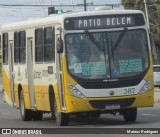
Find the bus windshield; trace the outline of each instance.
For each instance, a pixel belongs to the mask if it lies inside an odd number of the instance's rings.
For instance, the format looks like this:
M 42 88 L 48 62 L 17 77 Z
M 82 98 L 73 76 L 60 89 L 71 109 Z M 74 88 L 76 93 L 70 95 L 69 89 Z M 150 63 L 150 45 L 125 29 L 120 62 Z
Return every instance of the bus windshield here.
M 104 79 L 117 78 L 130 77 L 139 75 L 148 69 L 149 65 L 149 60 L 148 43 L 147 38 L 146 31 L 142 29 L 136 30 L 125 30 L 125 33 L 123 33 L 124 30 L 120 31 L 102 32 L 90 32 L 66 34 L 66 44 L 67 64 L 69 73 L 73 76 L 83 79 Z

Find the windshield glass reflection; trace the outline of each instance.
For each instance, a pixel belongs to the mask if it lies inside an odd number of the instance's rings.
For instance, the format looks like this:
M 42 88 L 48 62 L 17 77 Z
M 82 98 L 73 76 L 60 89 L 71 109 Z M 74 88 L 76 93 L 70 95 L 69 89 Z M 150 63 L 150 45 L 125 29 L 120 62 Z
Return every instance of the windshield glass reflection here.
M 70 73 L 70 74 L 83 79 L 95 79 L 114 78 L 129 77 L 138 75 L 145 71 L 148 67 L 149 66 L 148 53 L 148 47 L 146 34 L 145 30 L 133 30 L 131 31 L 127 30 L 119 42 L 118 44 L 117 41 L 122 33 L 122 31 L 114 32 L 99 32 L 88 34 L 84 33 L 78 34 L 70 34 L 66 35 L 66 45 L 67 59 L 68 69 Z M 116 48 L 114 47 L 116 44 Z

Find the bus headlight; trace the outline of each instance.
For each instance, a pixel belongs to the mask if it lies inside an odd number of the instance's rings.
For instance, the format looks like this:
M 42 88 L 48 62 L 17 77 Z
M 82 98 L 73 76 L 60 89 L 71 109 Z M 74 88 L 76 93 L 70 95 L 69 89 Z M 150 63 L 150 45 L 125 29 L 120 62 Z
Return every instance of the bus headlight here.
M 80 98 L 84 98 L 85 97 L 76 87 L 71 84 L 68 83 L 68 86 L 73 96 Z
M 148 91 L 150 87 L 152 80 L 153 79 L 148 79 L 150 80 L 147 80 L 141 89 L 139 93 L 142 94 Z

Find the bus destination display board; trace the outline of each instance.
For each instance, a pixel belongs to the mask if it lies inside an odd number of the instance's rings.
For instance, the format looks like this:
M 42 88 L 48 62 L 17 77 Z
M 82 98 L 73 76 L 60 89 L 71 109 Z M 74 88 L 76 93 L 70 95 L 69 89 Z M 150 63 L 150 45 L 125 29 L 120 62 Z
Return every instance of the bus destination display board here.
M 141 26 L 145 24 L 144 18 L 142 14 L 127 14 L 129 15 L 123 14 L 125 15 L 112 15 L 94 16 L 82 17 L 78 17 L 66 18 L 64 22 L 64 26 L 66 30 L 77 30 L 94 29 L 98 29 L 113 28 L 126 27 L 137 26 Z

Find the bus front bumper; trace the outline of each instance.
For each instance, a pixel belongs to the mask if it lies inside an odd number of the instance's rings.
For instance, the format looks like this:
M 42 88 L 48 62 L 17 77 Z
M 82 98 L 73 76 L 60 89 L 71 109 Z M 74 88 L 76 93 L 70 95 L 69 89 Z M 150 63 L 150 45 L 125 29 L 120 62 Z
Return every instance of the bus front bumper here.
M 149 107 L 153 106 L 154 102 L 153 91 L 149 91 L 143 94 L 139 94 L 130 96 L 113 97 L 95 98 L 79 98 L 69 95 L 65 95 L 67 101 L 66 102 L 66 113 L 86 112 L 93 111 L 106 111 L 107 109 L 112 110 L 116 109 L 131 108 L 148 107 Z M 109 109 L 108 106 L 111 106 Z M 119 107 L 119 108 L 117 107 L 118 105 Z

